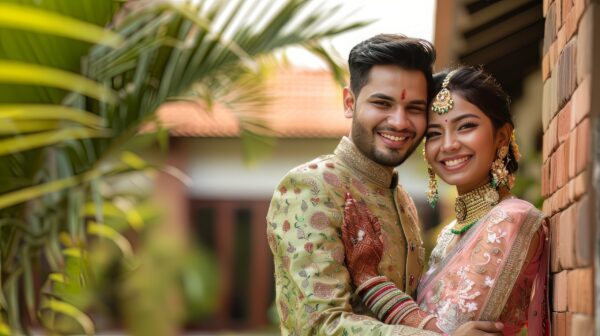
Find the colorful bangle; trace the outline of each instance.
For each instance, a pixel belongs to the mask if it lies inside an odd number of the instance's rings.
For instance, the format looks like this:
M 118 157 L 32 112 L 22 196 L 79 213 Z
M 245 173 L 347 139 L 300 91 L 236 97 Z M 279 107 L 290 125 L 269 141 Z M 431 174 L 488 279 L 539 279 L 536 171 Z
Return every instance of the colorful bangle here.
M 365 297 L 365 298 L 364 302 L 367 307 L 369 307 L 379 300 L 379 298 L 384 296 L 389 292 L 395 289 L 396 288 L 394 284 L 386 281 L 385 285 L 375 292 L 369 297 Z
M 369 279 L 363 283 L 356 289 L 355 294 L 355 295 L 359 295 L 362 291 L 371 287 L 371 285 L 374 285 L 382 282 L 386 282 L 388 280 L 387 277 L 383 276 L 378 276 Z
M 372 296 L 387 285 L 386 283 L 380 283 L 369 289 L 369 290 L 362 298 L 363 303 L 367 304 Z
M 377 315 L 380 312 L 382 305 L 383 307 L 396 292 L 398 290 L 395 288 L 390 288 L 389 290 L 382 294 L 381 294 L 379 298 L 371 301 L 372 305 L 368 306 L 371 310 L 371 311 Z
M 431 320 L 435 318 L 435 316 L 433 315 L 429 315 L 427 316 L 421 320 L 417 327 L 419 329 L 424 329 L 425 325 Z
M 417 309 L 418 309 L 417 305 L 413 302 L 411 304 L 404 308 L 398 313 L 398 317 L 393 321 L 395 321 L 394 324 L 401 324 L 402 321 L 412 312 Z
M 382 307 L 377 315 L 378 315 L 378 320 L 383 321 L 385 317 L 392 307 L 394 307 L 396 303 L 398 303 L 400 299 L 404 298 L 402 291 L 397 290 L 393 292 L 393 294 Z
M 396 316 L 396 312 L 404 305 L 410 302 L 410 297 L 405 294 L 405 295 L 397 297 L 395 301 L 390 308 L 385 314 L 383 319 L 380 319 L 385 322 L 383 323 L 390 324 L 391 324 L 391 320 Z

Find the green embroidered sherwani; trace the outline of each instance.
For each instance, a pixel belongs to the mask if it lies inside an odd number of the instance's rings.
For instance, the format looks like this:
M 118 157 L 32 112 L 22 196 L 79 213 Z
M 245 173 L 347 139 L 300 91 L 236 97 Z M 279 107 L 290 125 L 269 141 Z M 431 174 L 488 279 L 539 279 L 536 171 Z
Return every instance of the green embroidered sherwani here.
M 412 200 L 397 183 L 397 176 L 388 169 L 370 160 L 360 153 L 348 138 L 344 137 L 332 155 L 322 156 L 290 171 L 283 179 L 274 194 L 267 217 L 267 237 L 275 260 L 276 303 L 281 322 L 281 335 L 438 335 L 434 333 L 403 326 L 386 325 L 373 318 L 358 298 L 353 297 L 354 287 L 345 264 L 344 248 L 341 238 L 341 229 L 346 192 L 350 192 L 354 199 L 364 201 L 381 223 L 384 242 L 384 254 L 379 267 L 380 274 L 387 276 L 401 290 L 414 296 L 423 267 L 424 255 L 416 211 Z

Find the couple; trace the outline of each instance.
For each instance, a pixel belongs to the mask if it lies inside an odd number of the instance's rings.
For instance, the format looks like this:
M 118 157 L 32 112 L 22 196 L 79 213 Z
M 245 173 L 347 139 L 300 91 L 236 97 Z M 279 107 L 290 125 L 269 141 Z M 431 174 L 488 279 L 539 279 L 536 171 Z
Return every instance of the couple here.
M 516 335 L 527 322 L 530 335 L 546 335 L 549 329 L 546 296 L 548 248 L 546 227 L 542 215 L 530 204 L 514 197 L 509 192 L 519 156 L 510 115 L 508 98 L 491 77 L 478 69 L 463 66 L 433 77 L 431 68 L 436 55 L 430 42 L 397 35 L 378 35 L 354 46 L 349 55 L 350 85 L 343 93 L 345 116 L 352 119 L 351 135 L 343 138 L 333 154 L 320 157 L 294 169 L 285 176 L 274 194 L 267 217 L 267 237 L 275 260 L 276 302 L 283 335 L 503 335 Z M 424 135 L 430 181 L 427 196 L 433 206 L 437 200 L 436 175 L 457 188 L 456 219 L 442 230 L 429 261 L 427 273 L 421 278 L 425 255 L 415 207 L 411 198 L 398 184 L 395 170 L 418 146 Z

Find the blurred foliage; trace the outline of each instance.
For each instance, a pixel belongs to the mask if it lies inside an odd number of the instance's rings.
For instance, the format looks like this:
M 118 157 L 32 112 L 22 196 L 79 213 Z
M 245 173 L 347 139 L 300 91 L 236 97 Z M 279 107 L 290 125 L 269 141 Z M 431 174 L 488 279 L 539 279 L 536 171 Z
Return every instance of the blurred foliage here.
M 183 2 L 156 1 L 38 0 L 0 0 L 0 335 L 28 333 L 29 326 L 40 324 L 51 334 L 91 334 L 114 318 L 124 321 L 130 333 L 140 335 L 171 335 L 185 318 L 194 318 L 211 311 L 216 280 L 202 271 L 214 267 L 210 257 L 200 249 L 191 254 L 160 225 L 160 214 L 150 198 L 151 189 L 131 182 L 141 178 L 149 181 L 162 166 L 160 162 L 149 162 L 135 153 L 145 146 L 156 143 L 167 149 L 168 133 L 158 127 L 154 133 L 139 134 L 141 127 L 155 120 L 156 108 L 171 98 L 196 97 L 208 108 L 215 101 L 225 104 L 238 113 L 247 155 L 256 155 L 257 147 L 269 145 L 269 131 L 257 112 L 268 102 L 264 95 L 263 66 L 271 54 L 287 46 L 300 45 L 325 59 L 338 79 L 344 70 L 321 43 L 322 39 L 360 27 L 366 23 L 343 24 L 335 15 L 340 7 L 332 7 L 319 0 L 286 0 L 276 7 L 268 0 L 248 2 L 242 0 Z

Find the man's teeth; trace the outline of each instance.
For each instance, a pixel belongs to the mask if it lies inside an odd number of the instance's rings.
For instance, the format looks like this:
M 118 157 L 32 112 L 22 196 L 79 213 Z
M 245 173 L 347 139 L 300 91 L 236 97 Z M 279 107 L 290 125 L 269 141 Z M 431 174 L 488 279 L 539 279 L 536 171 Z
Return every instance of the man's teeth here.
M 407 139 L 407 137 L 398 137 L 391 135 L 381 133 L 381 134 L 384 138 L 389 139 L 395 141 L 403 141 Z
M 450 167 L 455 166 L 466 161 L 469 158 L 466 156 L 464 157 L 463 157 L 456 159 L 444 161 L 444 163 L 445 165 Z

